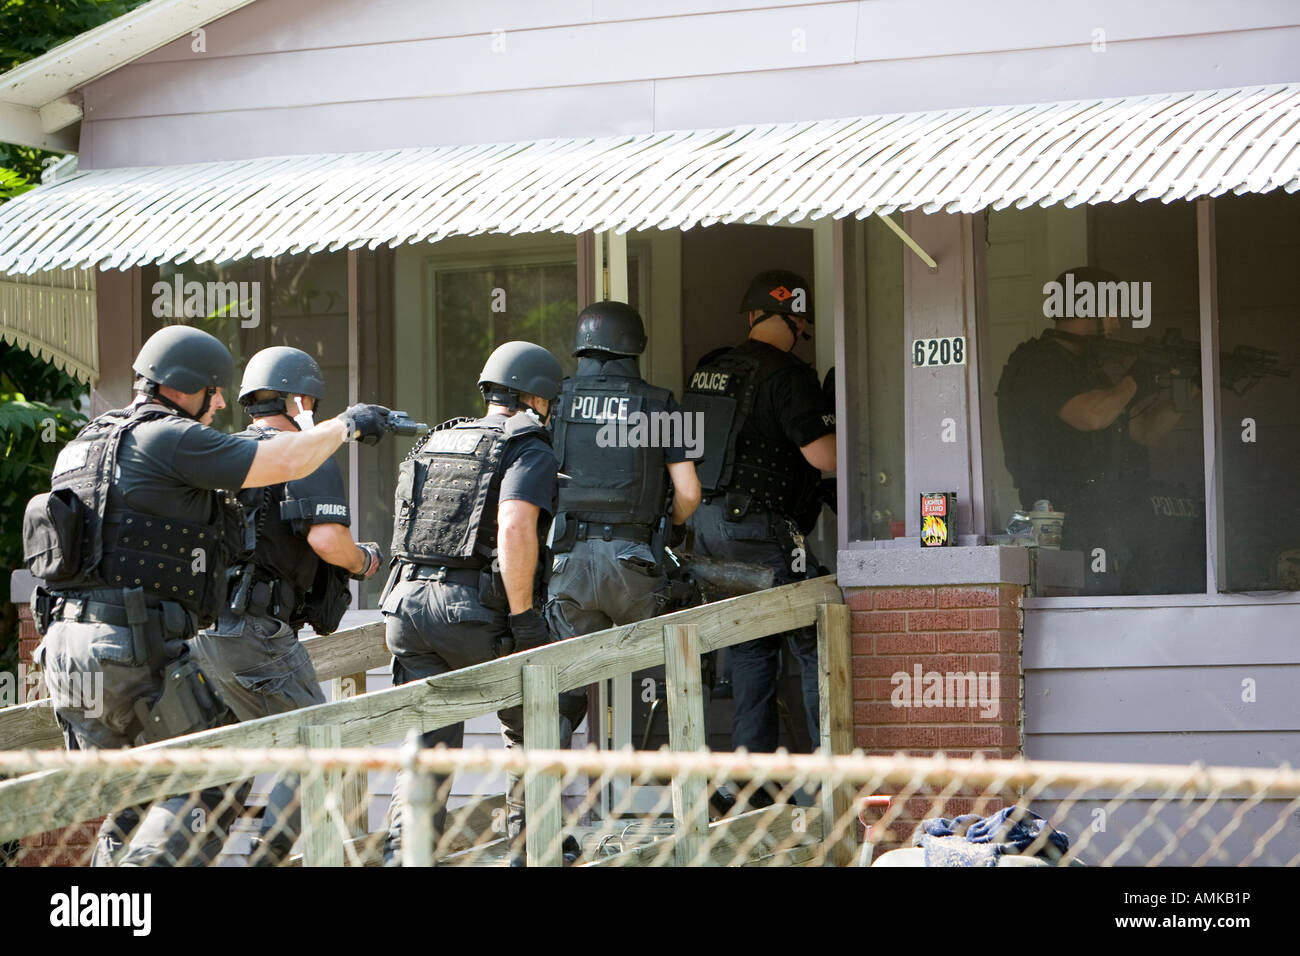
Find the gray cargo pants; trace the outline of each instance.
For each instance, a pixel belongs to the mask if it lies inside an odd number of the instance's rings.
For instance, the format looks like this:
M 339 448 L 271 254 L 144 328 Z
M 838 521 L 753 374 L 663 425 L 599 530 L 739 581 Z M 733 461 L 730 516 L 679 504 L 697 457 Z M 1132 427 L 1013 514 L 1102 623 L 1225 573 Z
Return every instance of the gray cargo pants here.
M 271 617 L 227 614 L 189 641 L 190 652 L 216 694 L 239 721 L 256 719 L 326 702 L 308 653 L 288 624 Z M 287 858 L 301 831 L 299 780 L 295 774 L 276 779 L 260 825 L 260 843 L 249 857 L 252 865 L 277 865 Z
M 426 579 L 396 580 L 381 604 L 386 623 L 386 644 L 393 656 L 393 681 L 395 685 L 430 677 L 496 659 L 498 639 L 509 635 L 505 613 L 482 607 L 477 586 Z M 401 866 L 401 839 L 406 773 L 398 773 L 388 817 L 388 833 L 384 846 L 384 866 Z M 521 853 L 524 818 L 522 783 L 516 775 L 507 776 L 507 834 Z M 433 821 L 435 849 L 445 835 L 447 799 L 452 781 L 448 776 L 434 776 L 436 810 Z M 498 712 L 507 749 L 523 742 L 523 708 L 516 706 Z M 458 723 L 422 734 L 420 743 L 427 748 L 441 743 L 452 749 L 463 747 L 464 723 Z M 561 694 L 560 747 L 568 748 L 576 722 Z
M 751 752 L 774 752 L 780 736 L 776 698 L 783 644 L 799 660 L 806 721 L 813 749 L 820 744 L 817 640 L 814 626 L 783 633 L 731 646 L 733 698 L 732 747 L 745 747 Z M 764 512 L 752 513 L 737 521 L 728 521 L 725 500 L 719 496 L 702 504 L 692 517 L 691 524 L 695 531 L 694 553 L 706 557 L 762 565 L 774 570 L 774 584 L 780 586 L 803 578 L 791 570 L 791 557 L 778 539 L 775 521 L 787 520 Z M 812 554 L 804 555 L 808 568 L 816 565 Z
M 54 698 L 55 710 L 69 750 L 117 749 L 132 746 L 135 726 L 134 704 L 138 700 L 152 701 L 162 691 L 159 676 L 149 669 L 145 650 L 138 647 L 128 627 L 86 621 L 56 620 L 51 623 L 35 656 Z M 100 828 L 92 863 L 96 866 L 138 866 L 205 865 L 214 860 L 239 809 L 238 803 L 205 794 L 200 797 L 190 794 L 178 795 L 153 804 L 131 807 L 109 817 Z M 168 661 L 184 655 L 183 635 L 169 635 L 165 645 Z

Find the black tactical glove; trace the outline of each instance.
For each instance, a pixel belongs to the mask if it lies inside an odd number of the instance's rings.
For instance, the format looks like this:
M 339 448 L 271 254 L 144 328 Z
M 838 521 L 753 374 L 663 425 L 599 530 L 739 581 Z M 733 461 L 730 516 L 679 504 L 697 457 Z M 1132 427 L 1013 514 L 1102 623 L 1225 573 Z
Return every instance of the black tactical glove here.
M 553 639 L 545 620 L 539 612 L 531 608 L 526 611 L 508 616 L 508 625 L 514 640 L 515 652 L 535 649 L 550 643 Z
M 373 576 L 383 561 L 383 555 L 379 544 L 375 542 L 358 542 L 357 547 L 365 554 L 366 562 L 360 571 L 348 574 L 353 580 L 364 581 Z
M 1159 391 L 1160 385 L 1157 378 L 1168 371 L 1165 366 L 1145 358 L 1139 358 L 1129 369 L 1127 374 L 1133 378 L 1138 387 L 1132 401 L 1136 402 Z
M 347 441 L 359 441 L 368 445 L 375 445 L 388 429 L 388 419 L 391 412 L 384 406 L 372 404 L 357 404 L 349 407 L 337 417 L 348 427 Z
M 676 551 L 687 541 L 688 533 L 688 527 L 684 524 L 675 524 L 671 526 L 668 542 L 668 547 Z

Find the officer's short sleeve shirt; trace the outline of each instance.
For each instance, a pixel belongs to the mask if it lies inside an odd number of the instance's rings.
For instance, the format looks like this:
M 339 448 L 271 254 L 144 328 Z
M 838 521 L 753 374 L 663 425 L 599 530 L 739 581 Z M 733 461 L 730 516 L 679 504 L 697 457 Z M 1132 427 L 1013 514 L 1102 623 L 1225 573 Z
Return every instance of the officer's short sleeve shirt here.
M 682 442 L 670 442 L 663 449 L 665 463 L 677 463 L 688 460 L 690 449 L 686 443 Z M 681 419 L 681 408 L 675 397 L 670 392 L 665 399 L 666 411 L 670 414 L 669 422 Z M 681 430 L 681 434 L 684 438 L 686 432 L 685 426 Z
M 113 487 L 126 509 L 202 523 L 211 519 L 212 489 L 238 489 L 243 483 L 256 453 L 257 441 L 227 434 L 177 415 L 140 423 L 123 438 L 118 455 L 118 470 Z
M 295 522 L 295 530 L 305 535 L 312 525 L 332 523 L 350 527 L 350 514 L 340 468 L 334 458 L 329 458 L 310 476 L 286 483 L 286 497 L 307 503 L 302 524 Z
M 767 378 L 761 385 L 756 400 L 755 425 L 771 439 L 782 437 L 801 448 L 824 436 L 835 432 L 835 413 L 833 405 L 827 401 L 814 368 L 787 354 L 785 368 Z M 747 345 L 752 348 L 773 348 L 762 343 L 751 343 Z
M 499 501 L 520 500 L 533 504 L 549 515 L 554 512 L 558 463 L 549 445 L 543 440 L 531 438 L 510 442 L 503 458 L 500 484 Z

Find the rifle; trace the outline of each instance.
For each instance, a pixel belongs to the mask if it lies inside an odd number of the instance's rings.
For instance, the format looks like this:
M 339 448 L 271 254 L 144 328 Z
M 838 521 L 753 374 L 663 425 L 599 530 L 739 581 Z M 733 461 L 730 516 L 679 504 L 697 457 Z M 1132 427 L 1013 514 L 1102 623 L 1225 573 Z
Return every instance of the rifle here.
M 1092 356 L 1099 358 L 1122 356 L 1155 362 L 1171 369 L 1170 379 L 1175 409 L 1186 410 L 1190 405 L 1189 383 L 1199 380 L 1201 372 L 1201 345 L 1199 341 L 1183 338 L 1180 329 L 1168 329 L 1161 338 L 1137 343 L 1108 339 L 1098 336 L 1069 336 L 1081 342 Z M 1241 397 L 1269 376 L 1290 378 L 1290 368 L 1282 364 L 1277 351 L 1239 344 L 1230 352 L 1219 352 L 1220 386 Z

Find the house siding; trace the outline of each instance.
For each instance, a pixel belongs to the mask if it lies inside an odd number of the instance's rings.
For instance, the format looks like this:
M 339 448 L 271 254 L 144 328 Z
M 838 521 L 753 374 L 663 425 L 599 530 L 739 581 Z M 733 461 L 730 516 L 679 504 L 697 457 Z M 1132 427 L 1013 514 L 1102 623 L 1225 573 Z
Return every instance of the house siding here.
M 1100 4 L 1085 12 L 1044 9 L 1026 0 L 1003 3 L 994 12 L 947 0 L 921 4 L 896 0 L 827 3 L 697 2 L 470 2 L 262 0 L 204 27 L 205 52 L 195 53 L 187 36 L 84 86 L 82 168 L 180 163 L 284 154 L 635 133 L 675 129 L 1256 84 L 1293 80 L 1294 51 L 1300 44 L 1300 15 L 1292 2 Z

